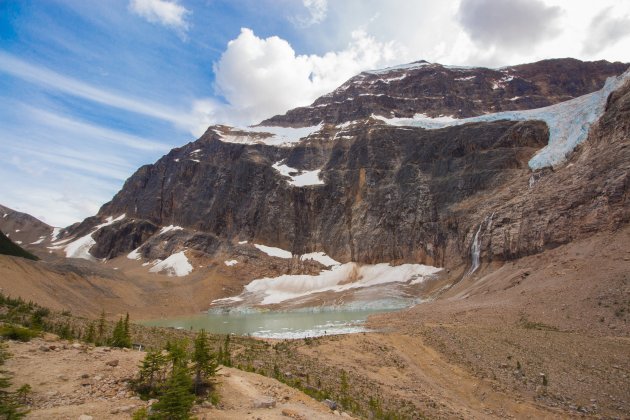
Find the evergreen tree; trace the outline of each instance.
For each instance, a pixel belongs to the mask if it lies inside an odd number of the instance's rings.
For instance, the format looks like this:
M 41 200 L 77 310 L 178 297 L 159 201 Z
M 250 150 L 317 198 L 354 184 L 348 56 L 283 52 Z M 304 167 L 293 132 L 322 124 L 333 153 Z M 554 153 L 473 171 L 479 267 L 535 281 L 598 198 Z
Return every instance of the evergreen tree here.
M 124 321 L 122 317 L 121 317 L 114 327 L 111 338 L 110 338 L 109 342 L 112 347 L 129 348 L 132 346 L 130 335 L 129 337 L 128 319 Z
M 228 334 L 227 333 L 222 350 L 220 347 L 219 353 L 220 357 L 219 362 L 223 365 L 227 367 L 231 367 L 232 365 L 230 350 L 229 348 L 230 344 L 230 335 Z
M 168 353 L 168 359 L 171 363 L 173 375 L 178 366 L 179 367 L 187 368 L 188 357 L 187 348 L 188 344 L 186 340 L 178 340 L 173 342 L 167 342 L 166 349 Z
M 85 341 L 89 343 L 94 343 L 96 339 L 95 325 L 92 321 L 88 326 L 88 328 L 85 337 Z
M 154 420 L 185 420 L 190 419 L 190 411 L 193 405 L 195 396 L 191 393 L 192 385 L 192 381 L 188 369 L 184 366 L 178 363 L 175 367 L 167 383 L 163 394 L 157 403 L 152 406 L 152 413 L 148 418 Z
M 158 388 L 164 379 L 167 362 L 167 357 L 160 351 L 155 350 L 147 352 L 147 353 L 139 368 L 139 392 L 150 396 L 154 396 L 158 394 Z
M 98 323 L 97 332 L 97 336 L 95 344 L 97 345 L 101 345 L 104 343 L 105 335 L 105 325 L 106 327 L 105 312 L 103 308 Z
M 215 355 L 211 353 L 205 330 L 202 329 L 195 338 L 194 343 L 194 348 L 192 357 L 193 367 L 195 375 L 194 386 L 195 393 L 199 394 L 201 391 L 206 379 L 211 376 L 215 376 L 218 367 Z

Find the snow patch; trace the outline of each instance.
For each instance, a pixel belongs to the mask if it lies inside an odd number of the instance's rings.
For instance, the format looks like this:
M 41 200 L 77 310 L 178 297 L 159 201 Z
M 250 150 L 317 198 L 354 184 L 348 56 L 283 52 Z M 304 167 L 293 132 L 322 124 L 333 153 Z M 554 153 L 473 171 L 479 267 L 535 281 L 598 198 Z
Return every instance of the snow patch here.
M 18 240 L 16 241 L 15 242 L 19 245 L 23 244 L 21 243 L 23 242 Z
M 171 225 L 163 227 L 162 228 L 158 234 L 159 235 L 161 235 L 171 231 L 183 230 L 183 227 Z
M 127 256 L 127 258 L 133 260 L 140 260 L 142 257 L 139 251 L 140 251 L 141 246 L 131 251 Z
M 40 244 L 45 240 L 45 237 L 41 237 L 36 241 L 31 243 L 31 245 L 35 245 Z
M 321 123 L 315 126 L 294 128 L 295 127 L 259 126 L 252 126 L 243 128 L 239 127 L 225 127 L 221 130 L 214 130 L 219 136 L 222 141 L 230 143 L 251 144 L 262 144 L 278 146 L 291 146 L 295 143 L 321 130 L 323 124 Z
M 156 273 L 163 271 L 165 271 L 169 277 L 174 276 L 180 277 L 185 276 L 191 273 L 193 269 L 186 256 L 185 251 L 181 251 L 170 256 L 164 260 L 156 263 L 153 267 L 149 269 L 149 272 Z
M 280 161 L 273 164 L 272 167 L 282 175 L 291 179 L 286 181 L 291 185 L 299 187 L 305 186 L 320 185 L 326 184 L 319 177 L 321 169 L 310 171 L 299 170 L 280 163 Z
M 243 301 L 243 299 L 237 296 L 233 296 L 235 297 L 230 297 L 212 300 L 211 305 L 214 304 L 219 303 L 223 303 L 238 302 Z
M 336 265 L 340 265 L 341 263 L 333 259 L 323 252 L 314 252 L 310 253 L 304 254 L 300 256 L 300 260 L 314 260 L 327 267 L 335 266 Z
M 367 71 L 363 73 L 378 75 L 386 74 L 398 70 L 412 70 L 420 68 L 431 65 L 432 64 L 425 61 L 419 61 L 421 62 L 416 62 L 405 64 L 379 69 Z
M 246 240 L 244 241 L 239 241 L 238 244 L 241 245 L 246 244 L 249 242 Z
M 224 261 L 224 264 L 229 267 L 236 265 L 239 262 L 236 260 L 227 260 L 229 261 Z
M 254 244 L 255 247 L 264 253 L 270 256 L 275 257 L 286 259 L 291 259 L 293 254 L 289 251 L 284 250 L 279 248 L 262 245 L 258 244 Z

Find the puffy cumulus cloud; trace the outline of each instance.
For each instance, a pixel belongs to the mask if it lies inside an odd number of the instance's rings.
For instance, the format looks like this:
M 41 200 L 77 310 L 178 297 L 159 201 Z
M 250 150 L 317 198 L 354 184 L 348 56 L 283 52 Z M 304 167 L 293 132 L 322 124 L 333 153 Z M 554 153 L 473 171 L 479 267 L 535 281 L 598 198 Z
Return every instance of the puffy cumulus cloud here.
M 613 7 L 608 7 L 600 12 L 592 19 L 587 32 L 587 37 L 583 47 L 584 53 L 591 55 L 596 54 L 602 50 L 611 47 L 630 34 L 630 16 L 626 15 L 620 16 L 616 12 Z
M 333 90 L 349 78 L 364 70 L 382 67 L 398 62 L 401 55 L 406 55 L 403 48 L 394 42 L 379 42 L 364 31 L 358 30 L 352 32 L 351 41 L 344 50 L 318 55 L 298 55 L 287 41 L 276 36 L 263 39 L 256 36 L 252 30 L 243 28 L 237 38 L 229 42 L 228 47 L 214 67 L 217 93 L 225 99 L 228 104 L 220 104 L 215 101 L 200 101 L 196 103 L 194 112 L 199 119 L 219 121 L 230 123 L 252 123 L 299 106 L 308 105 L 319 96 Z
M 463 28 L 474 42 L 480 46 L 514 48 L 530 47 L 541 41 L 547 40 L 554 37 L 560 33 L 558 22 L 562 14 L 562 9 L 556 6 L 548 6 L 539 0 L 462 0 L 458 12 L 458 18 Z
M 150 22 L 159 24 L 175 30 L 182 36 L 184 35 L 189 28 L 189 24 L 187 18 L 191 12 L 175 0 L 131 0 L 129 4 L 129 10 Z

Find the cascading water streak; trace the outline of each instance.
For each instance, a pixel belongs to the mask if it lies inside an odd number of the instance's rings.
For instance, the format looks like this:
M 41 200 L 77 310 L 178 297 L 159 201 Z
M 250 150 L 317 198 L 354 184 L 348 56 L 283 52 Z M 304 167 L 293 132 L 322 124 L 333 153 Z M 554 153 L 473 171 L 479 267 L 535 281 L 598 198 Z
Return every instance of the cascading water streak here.
M 472 274 L 479 268 L 480 264 L 480 257 L 481 243 L 480 234 L 483 224 L 481 223 L 474 237 L 473 241 L 471 245 L 471 250 L 472 264 L 470 269 L 467 274 L 468 275 Z

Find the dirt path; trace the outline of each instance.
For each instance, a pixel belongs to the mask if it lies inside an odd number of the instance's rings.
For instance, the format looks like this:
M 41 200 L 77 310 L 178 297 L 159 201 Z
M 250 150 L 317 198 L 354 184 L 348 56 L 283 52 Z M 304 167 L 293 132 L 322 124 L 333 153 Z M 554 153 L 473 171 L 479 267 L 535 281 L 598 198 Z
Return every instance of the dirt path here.
M 322 419 L 339 418 L 341 413 L 336 414 L 323 404 L 273 379 L 256 374 L 241 371 L 236 369 L 222 368 L 220 373 L 221 379 L 220 393 L 223 410 L 213 410 L 207 419 L 285 419 L 289 418 L 302 419 Z M 349 417 L 345 412 L 343 417 Z

